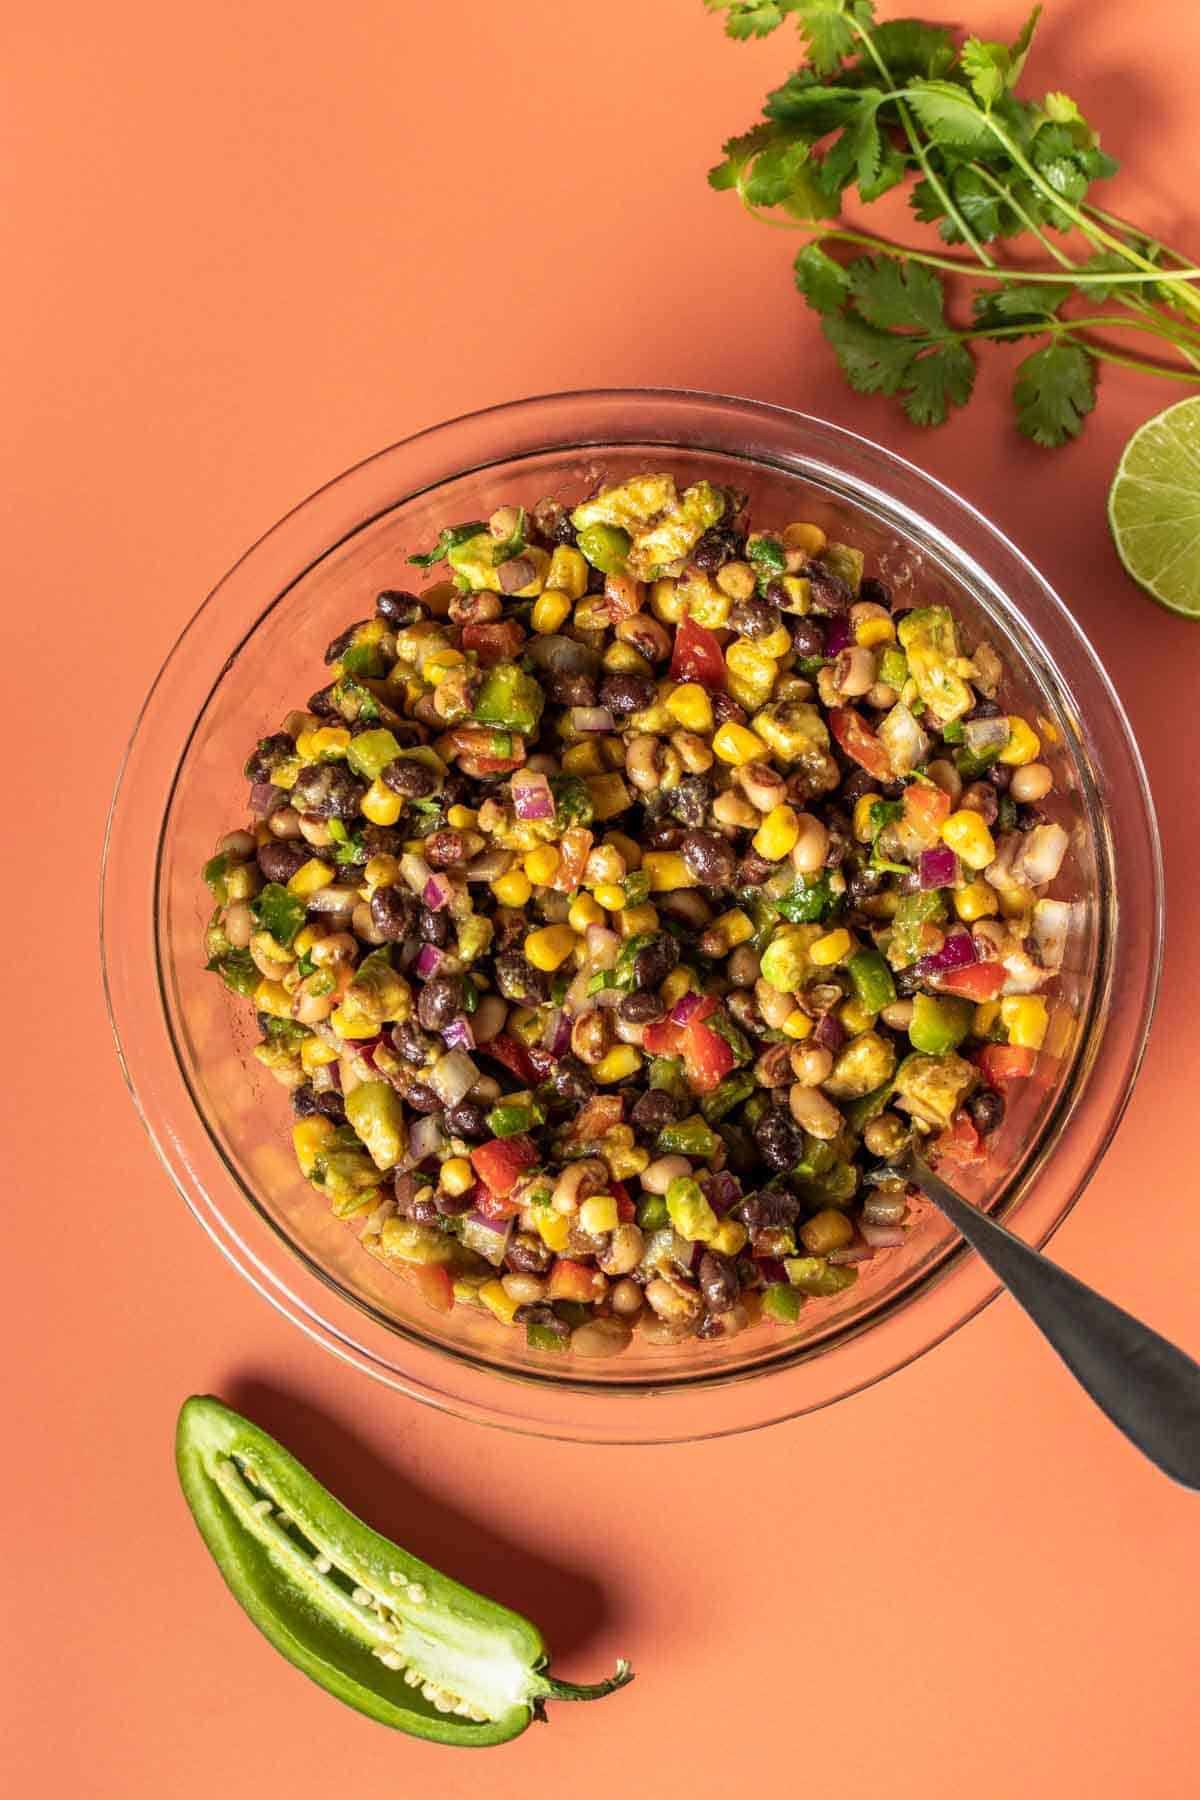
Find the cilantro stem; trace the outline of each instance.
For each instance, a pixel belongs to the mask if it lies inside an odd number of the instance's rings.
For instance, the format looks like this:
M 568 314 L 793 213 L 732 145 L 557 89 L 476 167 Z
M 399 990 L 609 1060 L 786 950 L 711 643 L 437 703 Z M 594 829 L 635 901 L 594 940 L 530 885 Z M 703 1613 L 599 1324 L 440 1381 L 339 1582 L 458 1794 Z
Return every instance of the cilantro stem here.
M 1026 209 L 1022 207 L 1010 190 L 984 166 L 973 162 L 970 166 L 974 173 L 1004 201 L 1021 221 L 1023 225 L 1043 246 L 1049 255 L 1065 269 L 1073 270 L 1077 267 L 1072 258 L 1060 249 L 1042 230 Z

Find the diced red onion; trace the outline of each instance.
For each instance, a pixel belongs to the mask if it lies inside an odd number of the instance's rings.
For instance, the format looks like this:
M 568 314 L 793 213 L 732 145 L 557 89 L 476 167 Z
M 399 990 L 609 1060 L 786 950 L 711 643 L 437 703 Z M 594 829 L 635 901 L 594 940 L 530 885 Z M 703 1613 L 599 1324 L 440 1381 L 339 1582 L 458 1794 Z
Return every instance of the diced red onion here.
M 612 712 L 608 709 L 600 706 L 590 707 L 571 707 L 570 716 L 571 727 L 577 732 L 584 733 L 612 732 L 615 722 Z
M 355 1040 L 346 1047 L 358 1055 L 370 1068 L 375 1069 L 375 1053 L 382 1042 L 382 1033 L 366 1040 Z
M 848 615 L 843 614 L 835 616 L 829 620 L 826 632 L 826 654 L 834 657 L 851 644 L 852 638 Z
M 931 953 L 920 959 L 917 965 L 917 973 L 921 978 L 946 973 L 973 965 L 978 959 L 977 945 L 967 931 L 954 931 L 947 935 L 940 950 Z
M 621 940 L 617 933 L 602 925 L 588 925 L 586 936 L 587 959 L 593 972 L 607 970 L 613 966 L 619 953 Z
M 417 974 L 422 980 L 428 980 L 435 974 L 444 958 L 444 952 L 435 945 L 428 943 L 422 946 L 415 959 L 414 967 Z
M 500 1267 L 506 1254 L 513 1224 L 512 1219 L 492 1220 L 486 1218 L 476 1210 L 463 1216 L 459 1232 L 460 1242 L 483 1257 L 495 1267 Z
M 479 1070 L 469 1056 L 461 1049 L 453 1049 L 445 1052 L 434 1064 L 430 1072 L 430 1083 L 445 1106 L 454 1106 L 464 1097 L 479 1077 Z
M 670 1023 L 677 1026 L 682 1026 L 687 1024 L 701 1003 L 703 996 L 694 992 L 688 992 L 677 1001 L 670 1015 Z
M 860 1228 L 865 1243 L 873 1249 L 898 1247 L 906 1243 L 906 1231 L 901 1225 L 870 1224 L 864 1220 Z
M 1061 967 L 1065 957 L 1073 910 L 1070 903 L 1043 898 L 1035 903 L 1032 916 L 1032 933 L 1040 961 L 1046 969 L 1057 971 Z
M 411 1166 L 415 1166 L 438 1154 L 444 1142 L 444 1132 L 441 1117 L 435 1113 L 419 1116 L 412 1125 L 409 1133 L 407 1159 Z
M 754 1258 L 756 1269 L 761 1273 L 765 1281 L 769 1283 L 787 1283 L 788 1279 L 786 1267 L 781 1259 L 770 1257 Z
M 1060 870 L 1069 845 L 1067 833 L 1057 824 L 1038 825 L 1024 836 L 1024 840 L 1014 859 L 1014 874 L 1029 885 L 1040 886 L 1053 880 Z
M 813 1032 L 813 1042 L 836 1054 L 845 1041 L 846 1033 L 844 1026 L 832 1013 L 826 1013 L 818 1021 Z
M 873 1193 L 864 1200 L 862 1212 L 864 1222 L 871 1226 L 894 1225 L 901 1224 L 906 1215 L 908 1203 L 904 1196 L 879 1193 Z
M 898 701 L 876 728 L 885 748 L 893 771 L 898 777 L 909 773 L 924 761 L 930 747 L 930 739 L 908 707 Z
M 920 890 L 927 891 L 956 885 L 959 875 L 959 866 L 957 854 L 944 845 L 921 851 L 918 864 Z
M 266 819 L 274 812 L 288 803 L 288 794 L 268 781 L 252 784 L 249 792 L 248 807 L 250 814 L 256 819 Z
M 719 1215 L 723 1215 L 733 1206 L 737 1204 L 741 1197 L 741 1184 L 733 1174 L 725 1170 L 707 1177 L 701 1183 L 702 1190 L 714 1211 Z
M 511 791 L 516 818 L 525 821 L 549 820 L 553 818 L 555 809 L 549 782 L 544 774 L 534 771 L 524 771 L 514 774 L 511 784 Z
M 832 1265 L 854 1265 L 871 1259 L 874 1254 L 874 1248 L 864 1240 L 830 1251 L 827 1256 L 827 1261 Z
M 449 902 L 452 892 L 451 883 L 441 874 L 430 874 L 422 890 L 422 899 L 425 906 L 432 911 L 439 911 Z
M 475 1046 L 474 1034 L 467 1014 L 457 1014 L 442 1031 L 442 1039 L 448 1047 L 453 1049 L 472 1050 Z
M 964 738 L 968 748 L 977 756 L 994 747 L 1001 750 L 1007 743 L 1011 734 L 1007 718 L 1001 714 L 999 716 L 968 720 L 964 724 Z
M 561 1007 L 555 1007 L 548 1013 L 542 1035 L 542 1047 L 555 1055 L 564 1054 L 570 1040 L 570 1026 Z
M 400 872 L 405 883 L 412 892 L 422 896 L 426 884 L 432 875 L 432 870 L 424 858 L 415 852 L 407 852 L 400 858 Z

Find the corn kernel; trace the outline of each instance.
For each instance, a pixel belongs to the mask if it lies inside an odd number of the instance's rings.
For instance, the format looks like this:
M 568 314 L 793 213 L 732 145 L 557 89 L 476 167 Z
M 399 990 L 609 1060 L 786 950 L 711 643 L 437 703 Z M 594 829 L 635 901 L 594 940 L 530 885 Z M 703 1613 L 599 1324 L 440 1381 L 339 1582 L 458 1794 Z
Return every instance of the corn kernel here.
M 296 1123 L 292 1130 L 293 1145 L 301 1172 L 306 1178 L 312 1174 L 321 1147 L 331 1135 L 334 1128 L 331 1121 L 319 1115 L 312 1115 Z
M 624 1181 L 640 1174 L 650 1163 L 650 1152 L 641 1147 L 608 1149 L 606 1144 L 605 1159 L 614 1180 Z
M 552 553 L 545 579 L 546 590 L 560 590 L 572 600 L 578 600 L 586 593 L 588 577 L 588 566 L 583 555 L 576 547 L 559 545 Z
M 576 603 L 573 614 L 573 625 L 577 631 L 605 631 L 610 624 L 608 602 L 601 596 L 587 596 Z
M 676 580 L 669 578 L 662 578 L 653 582 L 650 592 L 650 609 L 654 616 L 663 623 L 676 624 L 681 620 L 686 606 L 686 597 L 678 591 Z
M 1000 1019 L 1007 1031 L 1009 1044 L 1038 1051 L 1042 1048 L 1048 1027 L 1048 1012 L 1045 1000 L 1040 995 L 1004 997 L 1000 1001 Z
M 452 670 L 465 664 L 465 655 L 449 646 L 438 650 L 425 660 L 422 670 L 422 675 L 427 683 L 436 688 Z
M 843 960 L 850 951 L 851 941 L 849 932 L 843 928 L 837 928 L 815 940 L 809 950 L 810 959 L 816 966 L 825 967 L 831 966 Z
M 465 1157 L 454 1156 L 448 1159 L 441 1165 L 439 1177 L 439 1186 L 451 1196 L 458 1197 L 466 1193 L 474 1186 L 475 1178 L 472 1166 Z
M 740 909 L 732 909 L 716 918 L 704 934 L 717 933 L 726 951 L 749 940 L 754 934 L 754 926 L 748 915 Z
M 673 851 L 647 851 L 643 858 L 643 871 L 648 878 L 651 892 L 670 892 L 697 885 L 696 880 L 680 853 Z
M 666 977 L 660 986 L 659 992 L 664 1004 L 669 1008 L 673 1007 L 681 997 L 693 989 L 693 973 L 686 966 L 677 965 Z
M 594 888 L 606 884 L 620 884 L 627 872 L 627 865 L 619 850 L 613 844 L 601 844 L 592 850 L 587 860 L 585 878 L 588 885 Z
M 467 830 L 475 827 L 478 817 L 477 810 L 463 805 L 454 805 L 449 808 L 447 814 L 447 824 L 457 830 Z
M 602 658 L 602 666 L 610 672 L 638 674 L 644 676 L 652 676 L 652 667 L 645 657 L 626 641 L 616 640 L 605 649 Z
M 741 766 L 752 761 L 769 759 L 766 745 L 755 733 L 736 723 L 730 722 L 719 727 L 712 740 L 713 751 L 721 760 L 734 766 Z
M 811 603 L 811 584 L 808 578 L 784 574 L 780 579 L 786 598 L 786 604 L 782 605 L 781 610 L 803 616 L 809 612 Z
M 544 1018 L 535 1007 L 518 1007 L 509 1014 L 506 1026 L 507 1033 L 526 1046 L 531 1046 L 540 1042 L 544 1027 Z
M 579 776 L 600 776 L 603 772 L 603 763 L 598 745 L 589 739 L 570 746 L 564 751 L 561 760 L 563 773 Z
M 1011 766 L 1022 766 L 1038 759 L 1041 747 L 1039 738 L 1024 719 L 1014 716 L 1008 716 L 1010 735 L 1008 743 L 999 753 L 998 761 Z
M 760 644 L 738 639 L 729 645 L 725 658 L 728 669 L 737 676 L 753 683 L 764 683 L 768 686 L 772 685 L 778 672 L 776 659 L 764 650 Z
M 971 870 L 986 868 L 996 857 L 995 843 L 988 828 L 980 814 L 966 808 L 950 814 L 941 827 L 941 839 Z
M 523 908 L 529 901 L 532 891 L 532 885 L 528 874 L 521 867 L 513 867 L 491 883 L 493 893 L 502 906 L 517 909 Z
M 534 1209 L 534 1221 L 537 1231 L 548 1248 L 559 1253 L 567 1248 L 573 1221 L 569 1216 L 559 1213 L 551 1206 L 544 1206 Z
M 321 939 L 323 935 L 322 928 L 311 925 L 305 925 L 293 940 L 291 947 L 297 957 L 301 957 L 310 952 Z
M 718 1254 L 732 1257 L 738 1255 L 745 1246 L 748 1238 L 747 1228 L 737 1220 L 728 1217 L 721 1220 L 716 1230 L 709 1239 L 710 1248 Z
M 874 807 L 879 803 L 881 796 L 875 792 L 869 792 L 861 795 L 855 802 L 852 821 L 852 828 L 856 840 L 863 843 L 871 843 L 875 834 L 872 815 Z
M 818 556 L 826 547 L 828 541 L 826 533 L 817 525 L 807 522 L 797 522 L 786 526 L 781 535 L 785 548 L 802 550 L 809 557 Z
M 302 1040 L 300 1047 L 300 1059 L 302 1068 L 308 1073 L 338 1060 L 338 1050 L 314 1035 Z
M 875 647 L 895 640 L 896 632 L 893 620 L 889 617 L 872 616 L 862 620 L 855 628 L 855 641 L 858 645 L 866 647 Z
M 982 1038 L 989 1036 L 1000 1015 L 1000 1006 L 998 1001 L 992 1000 L 977 1004 L 974 1010 L 972 1025 L 973 1035 Z
M 561 859 L 559 851 L 554 846 L 544 845 L 530 852 L 524 859 L 524 871 L 530 881 L 536 885 L 546 885 L 553 881 L 559 867 Z
M 625 897 L 623 889 L 619 885 L 603 883 L 593 889 L 596 903 L 607 912 L 619 912 L 625 908 Z
M 274 1018 L 290 1020 L 292 1003 L 291 996 L 281 983 L 263 978 L 256 986 L 253 997 L 255 1008 Z
M 757 648 L 776 661 L 788 654 L 792 646 L 792 637 L 781 623 L 770 633 L 757 641 Z
M 593 1078 L 598 1084 L 607 1085 L 621 1081 L 635 1073 L 642 1063 L 642 1056 L 639 1050 L 631 1044 L 618 1043 L 591 1070 Z
M 877 1015 L 869 1010 L 857 997 L 850 997 L 837 1008 L 836 1016 L 849 1034 L 856 1035 L 870 1028 L 873 1024 Z
M 535 633 L 549 634 L 558 632 L 566 622 L 572 610 L 571 598 L 564 592 L 548 589 L 535 601 L 530 617 L 530 623 Z
M 770 862 L 779 861 L 788 856 L 798 840 L 800 830 L 798 816 L 791 806 L 782 803 L 770 809 L 752 840 L 753 847 L 758 854 Z
M 513 1324 L 516 1311 L 521 1303 L 509 1296 L 499 1279 L 493 1279 L 483 1284 L 478 1290 L 479 1301 L 502 1323 L 509 1326 Z
M 606 921 L 603 905 L 590 895 L 581 893 L 572 903 L 568 912 L 568 922 L 575 931 L 582 934 L 591 925 L 604 925 Z
M 347 1017 L 344 1007 L 339 1007 L 330 1016 L 330 1024 L 339 1037 L 346 1039 L 366 1039 L 378 1035 L 379 1026 L 377 1022 L 360 1017 Z
M 363 872 L 365 884 L 372 891 L 377 887 L 394 885 L 399 879 L 399 864 L 396 858 L 390 854 L 380 853 L 368 859 Z
M 597 1236 L 614 1230 L 618 1222 L 618 1207 L 616 1197 L 609 1195 L 595 1195 L 583 1201 L 580 1206 L 578 1216 L 579 1227 L 582 1231 Z
M 1036 893 L 1032 888 L 1022 885 L 1017 887 L 1004 889 L 999 896 L 1000 914 L 1008 920 L 1016 920 L 1024 918 L 1026 914 L 1031 912 L 1037 898 Z
M 372 823 L 381 826 L 392 826 L 399 820 L 404 804 L 402 797 L 393 792 L 377 777 L 368 789 L 361 803 L 362 814 Z
M 802 1040 L 810 1036 L 814 1028 L 811 1018 L 802 1010 L 797 1008 L 785 1019 L 781 1028 L 785 1035 L 795 1040 Z
M 302 898 L 332 883 L 334 878 L 333 870 L 329 865 L 316 858 L 310 858 L 296 872 L 287 883 L 288 891 L 295 896 Z
M 627 871 L 640 869 L 642 861 L 642 852 L 640 847 L 631 837 L 616 831 L 607 834 L 603 841 L 604 845 L 617 850 L 624 860 Z
M 713 714 L 711 700 L 704 687 L 694 682 L 685 682 L 673 690 L 666 701 L 667 710 L 685 729 L 701 734 L 708 734 L 713 728 Z
M 615 923 L 622 938 L 626 939 L 656 929 L 659 922 L 659 915 L 654 906 L 648 903 L 635 907 L 627 907 L 615 916 Z
M 576 933 L 566 923 L 542 928 L 531 933 L 524 940 L 524 953 L 535 968 L 548 973 L 556 971 L 571 955 L 579 941 Z
M 622 738 L 615 733 L 600 735 L 599 740 L 603 764 L 606 770 L 623 771 L 625 766 L 625 747 Z
M 622 777 L 614 772 L 588 777 L 586 782 L 595 820 L 604 821 L 625 811 L 631 803 L 630 793 Z
M 998 902 L 996 891 L 984 880 L 976 880 L 954 891 L 953 902 L 958 918 L 969 923 L 997 913 Z

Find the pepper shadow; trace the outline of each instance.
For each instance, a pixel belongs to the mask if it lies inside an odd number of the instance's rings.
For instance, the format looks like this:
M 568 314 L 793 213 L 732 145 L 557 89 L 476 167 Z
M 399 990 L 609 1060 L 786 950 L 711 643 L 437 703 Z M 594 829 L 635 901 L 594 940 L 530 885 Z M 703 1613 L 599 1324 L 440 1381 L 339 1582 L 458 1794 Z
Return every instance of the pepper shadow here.
M 340 1420 L 312 1405 L 307 1399 L 273 1381 L 249 1374 L 233 1376 L 222 1385 L 227 1402 L 276 1437 L 347 1507 L 375 1529 L 447 1575 L 531 1618 L 542 1632 L 555 1657 L 563 1659 L 586 1647 L 610 1620 L 611 1609 L 604 1589 L 587 1571 L 553 1560 L 497 1532 L 489 1523 L 413 1482 L 400 1463 L 380 1453 Z

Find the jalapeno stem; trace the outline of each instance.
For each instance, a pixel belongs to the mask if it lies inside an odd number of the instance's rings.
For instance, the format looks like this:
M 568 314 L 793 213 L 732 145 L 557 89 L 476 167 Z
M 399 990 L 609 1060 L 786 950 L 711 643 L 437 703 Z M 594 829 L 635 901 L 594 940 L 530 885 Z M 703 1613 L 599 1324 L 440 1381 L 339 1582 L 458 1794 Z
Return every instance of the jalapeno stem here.
M 588 1701 L 602 1698 L 631 1682 L 635 1678 L 630 1662 L 623 1658 L 618 1660 L 614 1675 L 600 1683 L 580 1684 L 563 1681 L 544 1672 L 538 1672 L 535 1678 L 538 1685 L 535 1691 L 543 1698 L 573 1701 Z

